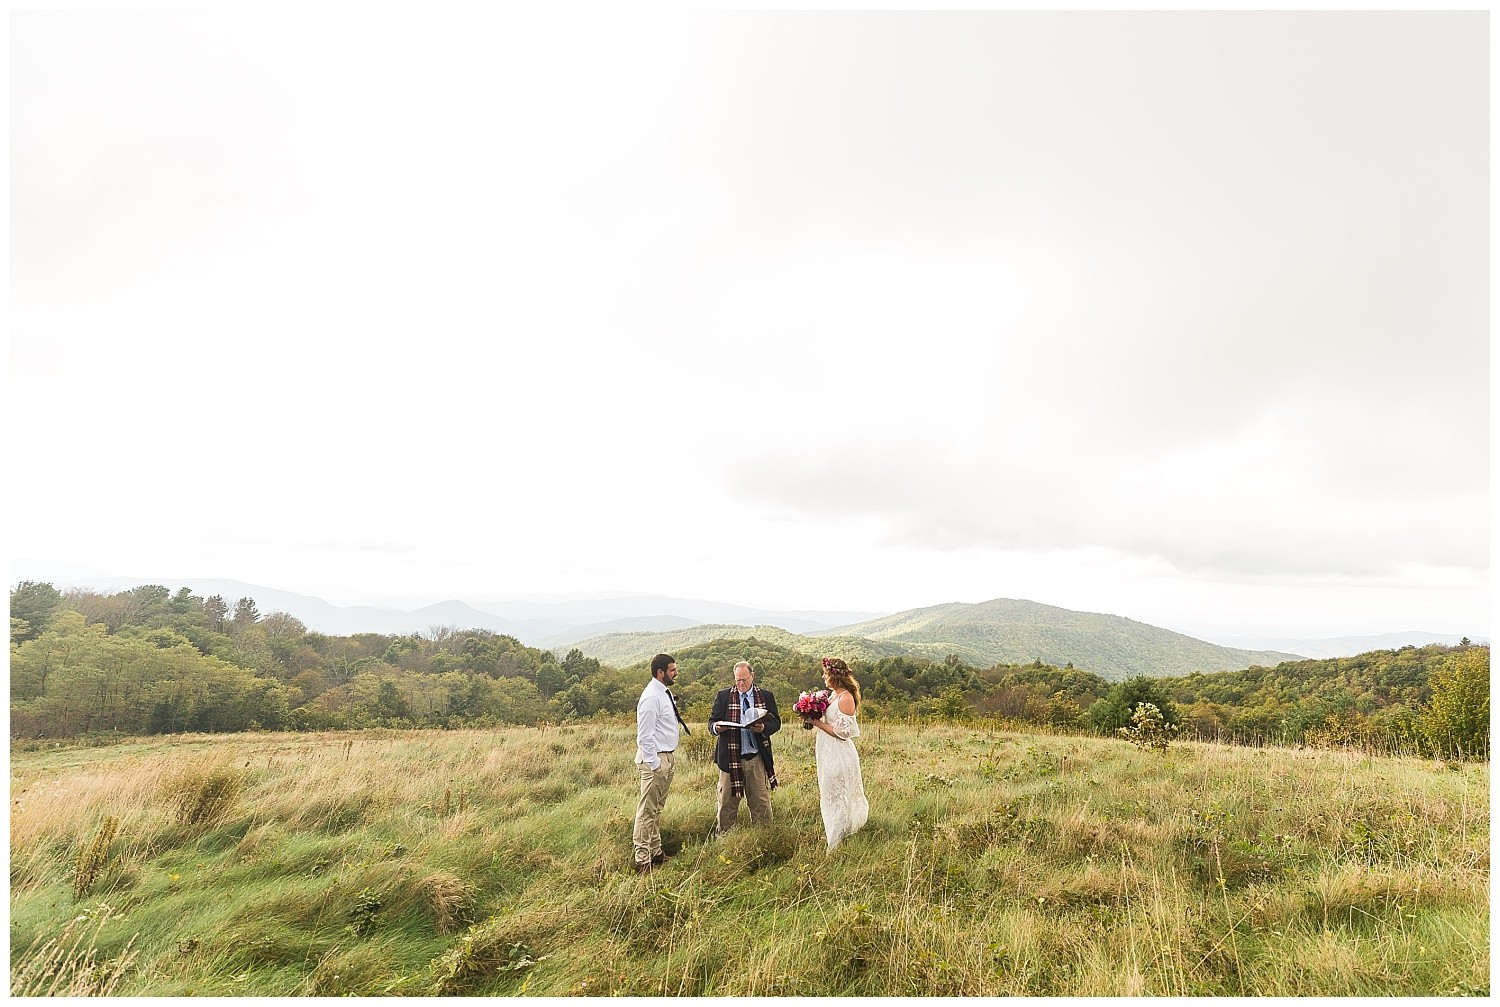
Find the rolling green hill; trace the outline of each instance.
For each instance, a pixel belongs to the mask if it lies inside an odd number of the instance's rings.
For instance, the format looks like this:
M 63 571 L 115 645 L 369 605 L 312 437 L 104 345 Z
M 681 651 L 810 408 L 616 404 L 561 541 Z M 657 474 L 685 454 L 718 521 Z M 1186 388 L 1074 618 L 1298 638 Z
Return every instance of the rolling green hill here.
M 876 643 L 901 644 L 930 657 L 955 653 L 980 665 L 1025 663 L 1036 660 L 1059 666 L 1070 664 L 1114 681 L 1137 675 L 1174 676 L 1198 671 L 1237 670 L 1256 665 L 1270 666 L 1299 656 L 1271 651 L 1252 651 L 1227 648 L 1119 616 L 1079 612 L 1023 600 L 998 599 L 976 604 L 954 603 L 906 611 L 883 618 L 827 631 L 841 637 L 860 637 Z
M 808 635 L 794 634 L 773 626 L 706 625 L 665 632 L 607 634 L 575 644 L 583 653 L 608 665 L 623 666 L 646 660 L 655 653 L 675 651 L 711 641 L 756 638 L 806 655 L 838 655 L 848 659 L 876 660 L 884 657 L 907 656 L 941 660 L 952 653 L 975 667 L 1041 662 L 1061 667 L 1070 664 L 1115 682 L 1135 675 L 1162 676 L 1241 669 L 1299 659 L 1295 654 L 1227 648 L 1119 616 L 1078 612 L 1023 600 L 998 599 L 978 604 L 954 603 L 903 612 L 875 620 Z
M 684 629 L 659 632 L 618 633 L 602 635 L 573 645 L 587 656 L 618 668 L 644 662 L 657 653 L 671 653 L 714 641 L 754 639 L 779 646 L 795 652 L 815 656 L 837 655 L 849 659 L 875 660 L 892 656 L 928 656 L 925 651 L 897 643 L 881 642 L 841 635 L 814 638 L 789 632 L 774 626 L 702 625 Z

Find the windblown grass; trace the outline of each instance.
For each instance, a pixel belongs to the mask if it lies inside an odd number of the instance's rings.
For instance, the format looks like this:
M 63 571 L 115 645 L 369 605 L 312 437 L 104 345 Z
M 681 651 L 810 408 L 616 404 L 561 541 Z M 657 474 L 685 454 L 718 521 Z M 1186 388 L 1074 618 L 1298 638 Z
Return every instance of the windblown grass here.
M 715 772 L 703 738 L 686 738 L 663 823 L 668 864 L 644 878 L 630 871 L 630 826 L 635 800 L 632 729 L 623 723 L 496 731 L 189 737 L 12 753 L 12 988 L 96 991 L 130 995 L 563 994 L 710 995 L 1438 995 L 1488 992 L 1488 767 L 1330 752 L 1176 743 L 1165 755 L 1139 752 L 1123 741 L 875 723 L 860 743 L 872 819 L 831 857 L 824 854 L 810 735 L 782 732 L 774 823 L 713 838 Z M 95 921 L 80 944 L 79 916 Z

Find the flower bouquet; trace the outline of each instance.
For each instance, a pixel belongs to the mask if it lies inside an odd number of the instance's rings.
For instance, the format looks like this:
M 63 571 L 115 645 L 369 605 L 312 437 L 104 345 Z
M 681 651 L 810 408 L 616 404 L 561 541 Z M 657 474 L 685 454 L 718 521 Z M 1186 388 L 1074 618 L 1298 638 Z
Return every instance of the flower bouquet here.
M 802 692 L 793 705 L 793 710 L 803 719 L 803 729 L 812 729 L 813 721 L 821 719 L 829 704 L 829 692 L 825 690 L 819 690 L 812 692 Z

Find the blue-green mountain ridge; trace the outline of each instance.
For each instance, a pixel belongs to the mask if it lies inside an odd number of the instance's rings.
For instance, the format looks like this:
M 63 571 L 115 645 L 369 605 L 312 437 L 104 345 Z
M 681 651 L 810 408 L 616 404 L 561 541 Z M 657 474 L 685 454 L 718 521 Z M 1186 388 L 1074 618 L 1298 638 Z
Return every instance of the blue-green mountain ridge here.
M 774 626 L 703 625 L 660 632 L 609 633 L 573 644 L 586 655 L 617 667 L 638 662 L 656 654 L 716 640 L 754 638 L 808 654 L 864 659 L 901 655 L 942 659 L 951 654 L 974 666 L 1041 662 L 1058 666 L 1071 665 L 1114 681 L 1141 674 L 1156 677 L 1274 665 L 1302 656 L 1285 652 L 1228 648 L 1120 616 L 1079 612 L 1019 599 L 997 599 L 980 603 L 952 603 L 905 611 L 867 621 L 804 634 L 792 633 Z

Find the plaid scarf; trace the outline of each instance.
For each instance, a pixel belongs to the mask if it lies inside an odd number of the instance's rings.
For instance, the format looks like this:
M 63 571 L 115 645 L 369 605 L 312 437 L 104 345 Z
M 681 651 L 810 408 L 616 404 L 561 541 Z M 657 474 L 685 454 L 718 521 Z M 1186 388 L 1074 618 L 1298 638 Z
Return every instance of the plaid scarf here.
M 744 781 L 741 754 L 741 730 L 735 729 L 728 732 L 727 741 L 730 779 L 734 796 L 744 797 Z M 741 693 L 731 688 L 729 698 L 726 720 L 739 724 L 741 715 Z M 750 706 L 753 708 L 759 705 L 759 688 L 752 686 L 750 693 Z M 768 775 L 768 788 L 775 790 L 778 784 L 773 770 Z M 763 751 L 765 744 L 765 738 L 760 743 Z

